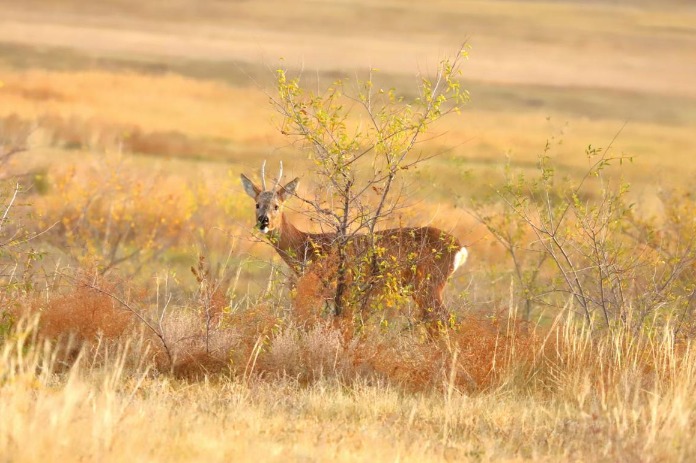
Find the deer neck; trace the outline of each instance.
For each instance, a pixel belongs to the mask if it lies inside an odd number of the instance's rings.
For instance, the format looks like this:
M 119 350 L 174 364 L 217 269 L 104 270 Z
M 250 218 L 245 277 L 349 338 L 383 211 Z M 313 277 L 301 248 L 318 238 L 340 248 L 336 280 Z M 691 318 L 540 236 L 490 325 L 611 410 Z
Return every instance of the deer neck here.
M 306 251 L 306 247 L 308 234 L 296 228 L 286 217 L 284 213 L 281 213 L 281 226 L 273 232 L 271 236 L 271 241 L 279 254 L 283 259 L 294 271 L 299 273 L 303 266 Z

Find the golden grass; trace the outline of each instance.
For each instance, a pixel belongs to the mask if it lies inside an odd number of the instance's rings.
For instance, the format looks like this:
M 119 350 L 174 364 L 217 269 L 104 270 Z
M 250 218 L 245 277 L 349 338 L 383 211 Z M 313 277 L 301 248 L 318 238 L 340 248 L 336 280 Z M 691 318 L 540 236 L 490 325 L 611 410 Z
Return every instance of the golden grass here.
M 15 462 L 55 459 L 66 461 L 123 461 L 147 457 L 148 461 L 324 461 L 454 461 L 690 461 L 696 453 L 693 442 L 696 375 L 696 364 L 690 344 L 676 345 L 669 329 L 647 339 L 626 333 L 598 340 L 568 319 L 534 344 L 519 343 L 513 351 L 490 345 L 488 351 L 498 353 L 497 377 L 487 389 L 467 392 L 457 378 L 466 371 L 466 351 L 449 354 L 459 369 L 444 368 L 440 381 L 415 394 L 406 392 L 397 375 L 375 376 L 356 368 L 353 378 L 336 374 L 337 362 L 327 343 L 327 333 L 312 329 L 270 334 L 270 343 L 260 354 L 274 359 L 277 375 L 269 376 L 256 361 L 259 351 L 246 352 L 245 368 L 233 376 L 215 376 L 200 382 L 182 382 L 157 372 L 152 364 L 142 358 L 137 341 L 98 347 L 100 362 L 88 348 L 68 371 L 56 375 L 51 346 L 30 343 L 32 326 L 21 322 L 4 342 L 0 354 L 0 406 L 4 418 L 0 423 L 0 453 Z M 394 357 L 412 355 L 403 350 L 390 353 L 393 365 L 408 365 Z M 309 383 L 300 379 L 313 368 L 320 368 Z M 476 336 L 469 337 L 471 346 L 483 350 Z M 311 356 L 298 363 L 297 349 Z
M 449 287 L 450 298 L 469 304 L 459 314 L 499 304 L 501 296 L 490 292 L 509 282 L 502 254 L 462 208 L 488 185 L 498 183 L 506 158 L 517 172 L 529 172 L 548 139 L 564 173 L 585 167 L 584 147 L 607 145 L 620 130 L 613 149 L 636 157 L 636 164 L 624 170 L 641 205 L 655 203 L 659 187 L 691 186 L 696 114 L 693 59 L 693 12 L 674 2 L 667 8 L 564 2 L 459 2 L 439 0 L 422 5 L 399 0 L 342 2 L 214 2 L 166 2 L 38 0 L 4 7 L 0 69 L 0 137 L 19 138 L 31 125 L 30 152 L 13 163 L 12 172 L 39 172 L 43 186 L 27 198 L 30 226 L 37 231 L 59 223 L 34 244 L 48 253 L 45 267 L 98 265 L 109 255 L 105 230 L 130 236 L 124 252 L 162 249 L 126 290 L 170 281 L 177 286 L 172 306 L 161 324 L 174 356 L 168 360 L 158 339 L 111 298 L 83 286 L 45 287 L 14 302 L 42 315 L 38 326 L 22 322 L 7 332 L 11 318 L 0 316 L 0 456 L 9 461 L 646 461 L 690 461 L 694 459 L 696 363 L 690 343 L 677 340 L 669 329 L 595 336 L 562 316 L 550 329 L 517 324 L 513 317 L 464 317 L 458 330 L 434 343 L 417 328 L 400 332 L 376 329 L 352 337 L 338 321 L 329 327 L 318 314 L 294 311 L 273 274 L 267 263 L 274 253 L 251 236 L 252 204 L 237 185 L 239 172 L 255 173 L 262 159 L 284 158 L 287 176 L 303 175 L 301 189 L 312 190 L 306 155 L 278 132 L 278 121 L 267 102 L 272 64 L 281 56 L 324 82 L 369 65 L 383 69 L 378 78 L 411 94 L 416 75 L 469 35 L 475 48 L 464 75 L 472 85 L 472 102 L 461 115 L 441 121 L 432 132 L 440 135 L 417 146 L 427 153 L 444 153 L 411 177 L 413 207 L 394 222 L 442 226 L 471 245 L 471 260 Z M 188 270 L 202 252 L 217 264 L 230 254 L 235 274 L 225 276 L 224 294 L 210 293 L 211 325 L 206 327 L 206 293 L 188 291 L 197 283 Z M 133 302 L 156 320 L 162 308 L 159 288 L 136 292 Z M 127 273 L 133 268 L 119 263 L 112 273 Z M 312 226 L 296 214 L 302 229 Z
M 59 46 L 101 56 L 136 57 L 151 60 L 201 58 L 212 61 L 222 60 L 273 63 L 282 56 L 292 65 L 310 70 L 353 69 L 370 65 L 392 72 L 415 72 L 422 63 L 431 63 L 442 57 L 444 51 L 468 38 L 478 52 L 469 75 L 475 79 L 511 83 L 535 83 L 547 85 L 606 86 L 694 96 L 691 76 L 695 71 L 689 58 L 694 52 L 687 35 L 693 30 L 693 11 L 680 2 L 670 2 L 668 7 L 655 8 L 644 2 L 615 5 L 607 2 L 579 3 L 575 2 L 461 1 L 442 0 L 420 5 L 400 0 L 386 2 L 362 1 L 317 4 L 310 1 L 296 1 L 289 7 L 280 0 L 234 3 L 178 1 L 175 7 L 164 7 L 162 2 L 139 3 L 132 0 L 122 0 L 87 5 L 73 1 L 49 2 L 39 0 L 6 7 L 7 20 L 0 37 L 3 41 L 42 46 Z
M 44 117 L 51 116 L 93 123 L 106 129 L 122 128 L 121 136 L 127 138 L 129 130 L 136 128 L 148 132 L 180 132 L 194 138 L 228 138 L 242 144 L 262 139 L 274 131 L 269 123 L 270 112 L 265 95 L 259 91 L 251 92 L 246 89 L 237 89 L 213 82 L 198 81 L 174 75 L 160 76 L 149 76 L 130 73 L 113 73 L 101 71 L 67 72 L 54 72 L 39 70 L 29 70 L 19 73 L 3 73 L 3 86 L 0 90 L 2 101 L 2 116 L 15 114 L 21 117 L 40 121 Z
M 5 84 L 0 90 L 0 117 L 13 117 L 36 122 L 39 128 L 35 145 L 53 144 L 100 149 L 114 149 L 120 143 L 132 152 L 199 159 L 224 159 L 256 168 L 256 155 L 274 147 L 299 162 L 295 148 L 285 149 L 292 141 L 280 135 L 278 118 L 272 114 L 266 92 L 252 88 L 237 88 L 173 75 L 151 76 L 127 73 L 88 72 L 10 71 L 3 76 Z M 473 104 L 461 114 L 440 122 L 432 133 L 445 133 L 422 147 L 425 151 L 445 152 L 448 158 L 462 158 L 472 166 L 499 163 L 507 157 L 521 166 L 535 161 L 547 139 L 552 140 L 553 153 L 570 166 L 584 166 L 583 150 L 587 145 L 606 146 L 617 135 L 614 150 L 635 157 L 637 167 L 628 171 L 630 176 L 641 182 L 654 181 L 655 170 L 671 182 L 688 180 L 682 177 L 684 164 L 696 149 L 689 125 L 667 125 L 659 122 L 630 121 L 630 114 L 614 119 L 588 119 L 558 112 L 551 113 L 532 109 L 514 113 L 479 109 Z M 445 179 L 444 187 L 454 180 Z M 656 153 L 670 153 L 662 157 Z

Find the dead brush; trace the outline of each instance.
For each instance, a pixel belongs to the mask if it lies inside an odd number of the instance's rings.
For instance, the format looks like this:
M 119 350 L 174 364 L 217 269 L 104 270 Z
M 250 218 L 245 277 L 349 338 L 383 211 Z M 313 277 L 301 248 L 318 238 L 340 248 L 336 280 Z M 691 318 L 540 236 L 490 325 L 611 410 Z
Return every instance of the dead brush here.
M 232 307 L 226 295 L 230 282 L 224 272 L 212 272 L 205 256 L 200 255 L 197 264 L 190 269 L 198 285 L 193 300 L 193 310 L 182 310 L 173 315 L 168 316 L 163 327 L 172 350 L 171 372 L 176 377 L 189 380 L 197 380 L 219 376 L 239 374 L 247 374 L 249 359 L 258 357 L 263 347 L 278 329 L 281 322 L 273 306 L 268 304 L 257 304 L 246 307 Z
M 315 271 L 305 273 L 302 277 L 298 279 L 294 292 L 293 309 L 292 315 L 295 322 L 301 324 L 311 326 L 315 325 L 321 321 L 321 316 L 328 297 L 325 282 L 320 275 Z
M 59 363 L 70 366 L 76 359 L 81 350 L 91 348 L 105 341 L 115 342 L 131 334 L 134 326 L 133 315 L 120 307 L 108 295 L 78 283 L 69 293 L 53 296 L 47 301 L 35 300 L 20 309 L 18 316 L 23 317 L 39 314 L 38 337 L 39 341 L 48 340 L 55 343 Z
M 268 342 L 282 330 L 283 322 L 276 309 L 272 304 L 260 303 L 245 309 L 234 310 L 223 319 L 223 326 L 234 329 L 240 338 L 240 342 L 236 350 L 231 353 L 230 362 L 233 369 L 237 374 L 246 371 L 251 356 L 257 356 L 258 371 L 266 371 L 265 361 Z
M 194 381 L 224 375 L 230 373 L 230 363 L 228 359 L 229 353 L 226 349 L 221 349 L 207 350 L 198 343 L 194 341 L 185 341 L 177 344 L 175 351 L 173 364 L 171 368 L 171 372 L 176 378 Z
M 345 358 L 347 352 L 343 345 L 341 333 L 326 322 L 308 327 L 293 325 L 288 326 L 281 330 L 270 340 L 267 355 L 262 358 L 260 366 L 264 373 L 279 377 L 291 377 L 295 379 L 301 384 L 310 384 L 324 378 L 331 377 L 343 377 L 346 372 L 346 365 Z
M 330 377 L 345 382 L 378 380 L 413 392 L 426 392 L 446 388 L 451 381 L 458 390 L 473 393 L 499 387 L 515 378 L 530 374 L 543 344 L 543 338 L 512 314 L 506 318 L 488 318 L 469 316 L 436 338 L 430 337 L 420 328 L 398 331 L 369 326 L 349 338 L 340 323 L 352 323 L 341 316 L 321 323 L 312 314 L 309 323 L 300 323 L 297 312 L 289 325 L 265 326 L 258 320 L 240 336 L 240 349 L 232 353 L 236 363 L 248 364 L 253 356 L 254 374 L 273 377 L 291 377 L 305 385 Z M 233 326 L 244 321 L 239 318 L 231 322 Z
M 234 326 L 220 324 L 209 327 L 198 311 L 182 308 L 168 315 L 163 321 L 162 328 L 171 353 L 171 360 L 168 364 L 166 355 L 160 355 L 160 369 L 182 379 L 193 380 L 228 375 L 231 371 L 230 359 L 233 353 L 244 345 L 244 338 Z
M 533 365 L 536 352 L 541 345 L 541 338 L 521 322 L 509 320 L 503 325 L 494 319 L 470 316 L 460 321 L 454 328 L 443 332 L 439 338 L 428 337 L 418 330 L 404 332 L 397 336 L 363 336 L 348 349 L 353 376 L 373 375 L 411 391 L 426 391 L 443 388 L 451 381 L 459 391 L 478 392 L 501 386 L 514 370 L 524 372 Z
M 460 321 L 454 330 L 440 340 L 441 351 L 449 353 L 448 359 L 452 359 L 454 351 L 458 352 L 456 365 L 448 365 L 449 369 L 456 368 L 458 386 L 466 385 L 468 389 L 480 391 L 500 386 L 512 376 L 523 374 L 532 366 L 543 340 L 537 331 L 531 328 L 528 322 L 518 319 L 513 312 L 507 317 L 488 318 L 469 316 Z

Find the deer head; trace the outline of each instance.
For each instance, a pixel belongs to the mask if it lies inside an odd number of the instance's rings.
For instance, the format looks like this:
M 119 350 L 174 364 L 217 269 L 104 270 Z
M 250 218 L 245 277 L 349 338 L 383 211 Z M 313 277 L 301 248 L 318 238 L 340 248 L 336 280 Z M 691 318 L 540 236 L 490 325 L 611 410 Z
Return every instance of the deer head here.
M 299 178 L 296 178 L 284 186 L 279 188 L 279 183 L 283 172 L 282 161 L 280 164 L 280 171 L 275 183 L 271 189 L 267 190 L 265 178 L 265 160 L 261 169 L 261 174 L 262 188 L 258 187 L 252 181 L 242 174 L 241 179 L 245 192 L 254 199 L 256 206 L 256 226 L 264 233 L 269 233 L 279 227 L 283 204 L 294 193 L 299 182 Z

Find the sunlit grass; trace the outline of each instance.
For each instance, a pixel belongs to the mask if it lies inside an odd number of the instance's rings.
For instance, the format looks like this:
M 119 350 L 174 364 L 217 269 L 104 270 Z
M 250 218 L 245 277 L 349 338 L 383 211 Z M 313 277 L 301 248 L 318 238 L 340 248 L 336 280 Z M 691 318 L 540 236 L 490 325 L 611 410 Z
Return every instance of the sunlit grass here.
M 42 257 L 35 261 L 19 259 L 9 278 L 14 284 L 1 288 L 0 329 L 0 457 L 13 461 L 495 461 L 694 461 L 696 364 L 689 330 L 694 322 L 671 319 L 678 310 L 666 303 L 638 331 L 615 325 L 593 332 L 573 318 L 574 307 L 540 308 L 532 324 L 518 324 L 510 261 L 469 212 L 473 200 L 490 197 L 503 180 L 505 165 L 531 179 L 540 153 L 553 155 L 559 178 L 587 171 L 586 146 L 606 147 L 635 159 L 619 171 L 633 185 L 628 197 L 642 217 L 665 212 L 661 191 L 693 187 L 696 110 L 693 53 L 694 13 L 679 4 L 486 1 L 412 3 L 400 0 L 340 2 L 208 2 L 33 0 L 4 8 L 0 48 L 0 141 L 27 140 L 29 151 L 11 161 L 0 174 L 19 174 L 23 192 L 7 222 L 42 234 L 21 251 Z M 461 324 L 442 340 L 427 339 L 422 329 L 406 321 L 408 308 L 389 319 L 391 329 L 373 326 L 351 339 L 342 321 L 298 312 L 292 278 L 273 250 L 253 233 L 253 204 L 238 185 L 240 172 L 255 177 L 262 160 L 284 161 L 287 177 L 301 176 L 300 194 L 311 192 L 316 183 L 306 151 L 283 135 L 269 102 L 275 66 L 302 67 L 306 87 L 319 88 L 339 77 L 353 80 L 369 67 L 376 67 L 375 82 L 413 96 L 417 90 L 418 75 L 467 37 L 474 48 L 462 76 L 472 98 L 462 113 L 439 122 L 416 151 L 437 156 L 406 177 L 408 205 L 388 225 L 435 225 L 452 233 L 470 248 L 470 259 L 447 285 L 447 301 Z M 201 255 L 221 290 L 208 301 L 196 274 Z M 173 351 L 167 359 L 158 337 L 108 292 L 150 317 Z M 286 206 L 300 229 L 313 229 L 297 199 Z M 205 326 L 207 304 L 215 314 L 213 326 Z M 41 321 L 27 321 L 22 315 L 42 315 Z M 85 41 L 85 30 L 100 32 Z
M 288 461 L 323 460 L 351 461 L 550 460 L 614 461 L 618 459 L 689 461 L 696 452 L 692 439 L 696 371 L 691 345 L 677 345 L 668 330 L 640 339 L 627 332 L 593 342 L 591 333 L 566 319 L 539 344 L 520 344 L 517 350 L 499 351 L 497 380 L 488 388 L 474 393 L 461 386 L 459 375 L 469 375 L 476 364 L 453 352 L 453 361 L 462 361 L 459 371 L 443 371 L 442 382 L 414 395 L 390 380 L 389 368 L 383 378 L 370 376 L 356 363 L 358 378 L 351 380 L 331 370 L 331 361 L 310 384 L 298 380 L 317 364 L 294 365 L 294 350 L 306 348 L 313 331 L 298 330 L 288 336 L 269 333 L 272 344 L 260 356 L 274 355 L 276 366 L 298 374 L 262 376 L 249 367 L 251 360 L 236 374 L 195 382 L 177 380 L 154 371 L 136 338 L 124 338 L 121 344 L 100 343 L 84 349 L 75 364 L 67 368 L 58 364 L 50 346 L 32 342 L 32 324 L 20 323 L 3 342 L 0 354 L 0 406 L 4 418 L 0 423 L 0 453 L 14 461 L 35 461 L 43 459 L 118 461 L 146 458 L 150 461 L 204 461 L 233 459 L 237 461 Z M 390 359 L 396 368 L 399 358 Z M 537 362 L 531 371 L 529 361 Z

